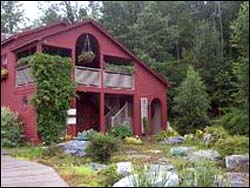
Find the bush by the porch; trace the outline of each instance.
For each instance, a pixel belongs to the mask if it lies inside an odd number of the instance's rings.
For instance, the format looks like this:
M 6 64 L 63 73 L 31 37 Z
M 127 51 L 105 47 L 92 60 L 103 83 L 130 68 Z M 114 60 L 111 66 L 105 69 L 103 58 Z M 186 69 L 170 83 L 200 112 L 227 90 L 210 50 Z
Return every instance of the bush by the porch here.
M 119 124 L 115 126 L 111 129 L 110 133 L 111 131 L 111 135 L 115 136 L 113 137 L 118 137 L 123 139 L 127 137 L 132 136 L 132 132 L 130 128 L 125 124 Z
M 1 107 L 1 146 L 12 147 L 14 147 L 22 144 L 24 140 L 24 131 L 22 127 L 22 123 L 19 121 L 18 114 L 14 112 L 11 111 L 10 108 L 6 107 Z
M 86 152 L 88 156 L 97 161 L 108 162 L 110 158 L 112 153 L 117 151 L 118 149 L 119 144 L 119 140 L 110 135 L 106 134 L 105 135 L 100 133 L 94 133 L 96 134 L 92 134 L 89 139 L 90 142 L 86 149 Z

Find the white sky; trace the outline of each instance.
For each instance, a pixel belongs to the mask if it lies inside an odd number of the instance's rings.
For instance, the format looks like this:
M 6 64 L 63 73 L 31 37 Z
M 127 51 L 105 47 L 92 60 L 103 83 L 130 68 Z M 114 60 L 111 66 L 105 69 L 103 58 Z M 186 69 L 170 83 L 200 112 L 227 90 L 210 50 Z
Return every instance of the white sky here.
M 38 3 L 40 1 L 20 1 L 23 5 L 23 7 L 25 11 L 25 16 L 29 18 L 30 20 L 31 21 L 32 21 L 37 18 L 39 17 L 39 12 L 38 7 L 37 9 Z M 85 6 L 89 5 L 88 4 L 88 1 L 78 1 L 80 5 L 81 4 Z M 41 0 L 40 2 L 42 2 Z

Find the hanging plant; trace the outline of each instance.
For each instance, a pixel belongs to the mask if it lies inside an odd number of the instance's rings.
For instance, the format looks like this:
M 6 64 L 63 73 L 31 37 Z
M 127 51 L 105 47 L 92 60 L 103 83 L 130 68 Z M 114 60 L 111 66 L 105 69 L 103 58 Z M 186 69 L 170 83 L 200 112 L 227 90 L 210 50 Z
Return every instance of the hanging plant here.
M 85 52 L 78 56 L 79 63 L 80 62 L 92 63 L 95 58 L 95 54 L 91 51 L 89 52 Z
M 85 39 L 83 48 L 81 53 L 78 57 L 78 61 L 84 63 L 92 63 L 96 56 L 94 53 L 91 48 L 89 38 L 87 33 L 86 39 Z
M 1 71 L 1 80 L 3 80 L 7 78 L 8 76 L 8 70 L 6 68 L 2 68 Z

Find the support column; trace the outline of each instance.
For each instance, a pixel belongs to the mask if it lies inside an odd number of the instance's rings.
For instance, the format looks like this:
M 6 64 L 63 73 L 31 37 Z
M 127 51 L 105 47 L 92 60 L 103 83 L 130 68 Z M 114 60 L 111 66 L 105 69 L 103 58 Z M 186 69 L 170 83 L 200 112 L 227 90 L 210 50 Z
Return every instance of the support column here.
M 40 39 L 36 46 L 37 48 L 37 52 L 42 53 L 42 41 Z
M 105 133 L 106 129 L 105 120 L 105 111 L 104 104 L 105 106 L 104 92 L 101 92 L 100 95 L 100 104 L 99 102 L 100 108 L 100 131 L 101 133 Z
M 134 128 L 134 134 L 139 136 L 142 135 L 141 123 L 140 118 L 141 117 L 140 114 L 140 98 L 135 95 L 133 97 L 133 106 L 134 124 L 133 122 Z
M 75 111 L 75 114 L 71 114 L 69 115 L 68 113 L 68 117 L 75 118 L 76 122 L 75 123 L 69 124 L 67 126 L 67 133 L 73 136 L 76 136 L 77 134 L 77 111 L 76 98 L 73 98 L 71 102 L 70 107 L 71 109 L 75 109 L 76 113 Z
M 161 107 L 161 111 L 162 115 L 161 113 L 162 119 L 162 126 L 161 126 L 163 130 L 164 130 L 168 129 L 167 124 L 168 119 L 167 100 L 167 96 L 166 94 L 163 98 L 163 100 L 161 102 L 162 106 Z

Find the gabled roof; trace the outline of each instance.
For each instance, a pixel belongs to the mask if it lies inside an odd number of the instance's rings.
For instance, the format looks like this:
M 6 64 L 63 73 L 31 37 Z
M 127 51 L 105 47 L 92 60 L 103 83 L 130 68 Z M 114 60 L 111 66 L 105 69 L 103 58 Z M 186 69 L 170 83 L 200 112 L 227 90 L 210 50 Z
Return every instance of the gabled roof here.
M 80 22 L 77 23 L 59 31 L 54 33 L 52 33 L 42 37 L 41 39 L 50 36 L 58 34 L 66 31 L 71 30 L 77 27 L 87 24 L 91 24 L 94 26 L 111 40 L 116 44 L 129 55 L 132 57 L 142 66 L 148 71 L 152 74 L 160 81 L 166 86 L 168 87 L 169 85 L 168 81 L 166 80 L 161 76 L 156 73 L 148 66 L 141 60 L 137 57 L 125 47 L 117 40 L 112 37 L 111 34 L 110 34 L 102 28 L 102 26 L 95 21 L 90 19 L 87 19 L 87 20 Z
M 30 29 L 23 32 L 18 33 L 14 34 L 13 34 L 9 37 L 3 40 L 2 39 L 2 34 L 1 37 L 1 45 L 7 44 L 8 43 L 19 38 L 20 37 L 21 37 L 34 33 L 44 30 L 45 30 L 52 27 L 59 25 L 63 25 L 67 26 L 69 25 L 68 23 L 64 21 L 59 21 L 61 22 L 58 22 L 46 25 L 47 26 L 42 26 L 34 29 Z
M 24 44 L 30 43 L 35 41 L 44 39 L 44 38 L 58 34 L 66 31 L 71 30 L 77 27 L 87 24 L 91 24 L 95 27 L 105 35 L 116 44 L 124 51 L 130 56 L 135 59 L 138 63 L 148 71 L 166 86 L 168 87 L 169 85 L 168 81 L 167 81 L 161 76 L 156 73 L 148 66 L 141 60 L 137 57 L 125 47 L 117 40 L 112 37 L 111 34 L 110 34 L 102 28 L 103 27 L 93 20 L 89 19 L 86 20 L 81 22 L 79 22 L 74 24 L 67 27 L 63 28 L 58 31 L 51 33 L 50 33 L 46 35 L 40 36 L 31 40 Z M 26 33 L 21 33 L 15 37 L 15 38 L 18 37 L 34 33 L 43 29 L 46 29 L 52 26 L 59 24 L 64 24 L 69 25 L 65 22 L 61 22 L 54 24 L 35 29 L 35 30 L 24 32 Z M 15 36 L 13 36 L 3 42 L 5 43 L 9 41 L 14 39 L 14 37 Z M 19 46 L 20 47 L 23 45 Z

